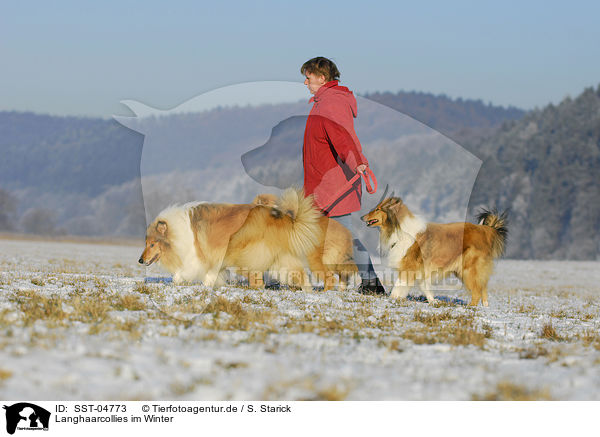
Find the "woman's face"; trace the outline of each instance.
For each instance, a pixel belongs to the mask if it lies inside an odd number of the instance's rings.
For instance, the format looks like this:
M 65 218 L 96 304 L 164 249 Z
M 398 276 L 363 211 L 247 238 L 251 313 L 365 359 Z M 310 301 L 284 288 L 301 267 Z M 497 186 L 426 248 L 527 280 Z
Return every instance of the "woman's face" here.
M 313 73 L 306 73 L 305 76 L 306 78 L 304 82 L 311 94 L 316 94 L 319 88 L 326 83 L 326 79 L 325 79 L 324 75 L 318 75 L 318 76 Z

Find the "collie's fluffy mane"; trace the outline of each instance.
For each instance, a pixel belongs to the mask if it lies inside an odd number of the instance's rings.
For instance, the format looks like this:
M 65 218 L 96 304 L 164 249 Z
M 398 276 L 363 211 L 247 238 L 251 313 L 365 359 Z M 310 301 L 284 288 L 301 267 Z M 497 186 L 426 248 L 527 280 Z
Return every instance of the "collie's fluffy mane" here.
M 380 231 L 381 247 L 387 249 L 396 244 L 401 242 L 403 246 L 408 245 L 406 251 L 415 240 L 418 234 L 424 232 L 427 226 L 427 222 L 417 215 L 413 214 L 400 198 L 396 197 L 390 197 L 381 202 L 377 208 L 386 214 L 387 221 L 386 225 L 382 227 Z
M 401 205 L 401 211 L 396 211 L 389 209 L 383 210 L 387 213 L 389 224 L 380 233 L 380 246 L 388 254 L 394 247 L 393 256 L 389 261 L 392 262 L 397 262 L 404 257 L 407 252 L 417 239 L 417 236 L 422 233 L 427 229 L 427 222 L 420 217 L 413 214 L 405 205 Z
M 169 237 L 169 241 L 173 245 L 179 246 L 183 244 L 187 246 L 190 236 L 194 236 L 190 224 L 190 211 L 197 207 L 207 203 L 203 201 L 201 202 L 197 201 L 195 202 L 189 202 L 182 205 L 174 204 L 167 207 L 157 215 L 156 219 L 152 222 L 155 224 L 162 221 L 167 223 L 167 233 Z

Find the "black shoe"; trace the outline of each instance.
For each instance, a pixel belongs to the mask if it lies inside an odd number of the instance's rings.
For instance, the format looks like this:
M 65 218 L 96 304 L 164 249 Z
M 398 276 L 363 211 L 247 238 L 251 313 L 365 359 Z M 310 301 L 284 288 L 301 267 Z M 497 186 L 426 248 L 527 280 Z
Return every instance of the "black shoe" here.
M 361 284 L 357 290 L 359 294 L 372 295 L 385 295 L 386 291 L 380 282 L 378 278 L 373 279 L 375 280 L 365 280 L 363 279 Z

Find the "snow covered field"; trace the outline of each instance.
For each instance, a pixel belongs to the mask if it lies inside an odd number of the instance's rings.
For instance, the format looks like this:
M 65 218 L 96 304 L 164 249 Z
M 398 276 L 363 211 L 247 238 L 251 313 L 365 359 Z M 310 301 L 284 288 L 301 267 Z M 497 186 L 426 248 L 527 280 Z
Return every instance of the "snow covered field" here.
M 0 240 L 0 399 L 107 400 L 179 399 L 192 400 L 290 399 L 405 400 L 537 399 L 600 400 L 600 262 L 573 262 L 500 261 L 489 285 L 490 308 L 466 308 L 469 297 L 465 290 L 435 293 L 445 300 L 433 307 L 422 301 L 416 288 L 406 302 L 395 302 L 386 297 L 363 296 L 353 292 L 306 293 L 290 291 L 254 290 L 230 287 L 212 291 L 200 286 L 144 285 L 145 269 L 136 264 L 143 247 L 109 245 Z

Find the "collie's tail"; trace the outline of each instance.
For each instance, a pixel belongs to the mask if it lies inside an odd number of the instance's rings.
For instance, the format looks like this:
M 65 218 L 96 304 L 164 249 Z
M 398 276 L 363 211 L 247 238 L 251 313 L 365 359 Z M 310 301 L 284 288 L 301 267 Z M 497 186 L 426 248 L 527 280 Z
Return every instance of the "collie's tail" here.
M 495 232 L 492 244 L 492 254 L 494 258 L 500 257 L 504 252 L 508 234 L 508 211 L 504 211 L 500 215 L 496 209 L 489 210 L 483 209 L 477 216 L 477 224 L 491 227 Z
M 321 240 L 321 229 L 319 222 L 321 214 L 314 204 L 312 196 L 304 197 L 304 189 L 288 188 L 283 193 L 272 210 L 271 214 L 275 217 L 279 217 L 288 216 L 291 220 L 291 230 L 289 234 L 289 246 L 295 255 L 305 255 L 314 250 Z

